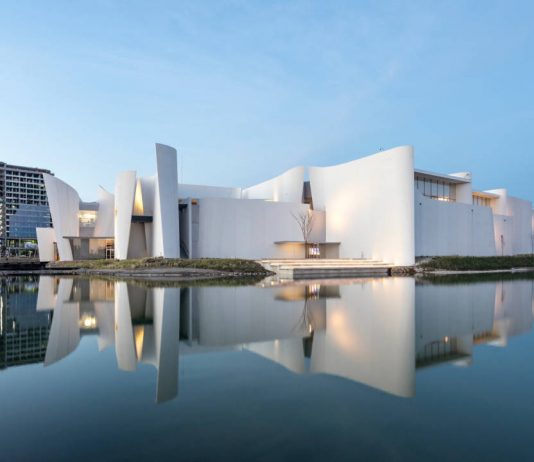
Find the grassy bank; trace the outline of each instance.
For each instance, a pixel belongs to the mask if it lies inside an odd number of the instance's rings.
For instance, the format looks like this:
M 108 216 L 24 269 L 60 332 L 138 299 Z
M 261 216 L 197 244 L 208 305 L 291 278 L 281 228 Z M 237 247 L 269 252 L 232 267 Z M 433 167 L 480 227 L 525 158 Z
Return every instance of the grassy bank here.
M 503 270 L 509 270 L 515 268 L 534 268 L 534 255 L 530 254 L 528 255 L 506 256 L 484 257 L 462 257 L 458 256 L 438 257 L 434 257 L 418 264 L 418 268 L 427 271 L 441 270 L 452 271 L 480 271 Z
M 261 265 L 254 261 L 241 259 L 221 259 L 213 258 L 191 259 L 142 258 L 144 259 L 116 260 L 91 260 L 50 263 L 47 267 L 53 269 L 76 269 L 99 270 L 136 270 L 159 269 L 177 269 L 181 268 L 219 271 L 233 273 L 256 274 L 270 274 Z

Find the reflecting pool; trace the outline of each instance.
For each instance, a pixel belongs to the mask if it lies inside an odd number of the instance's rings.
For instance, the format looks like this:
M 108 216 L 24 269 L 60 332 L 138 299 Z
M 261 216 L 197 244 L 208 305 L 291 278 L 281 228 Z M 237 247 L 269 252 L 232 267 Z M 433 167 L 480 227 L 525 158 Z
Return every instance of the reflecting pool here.
M 269 279 L 249 286 L 179 286 L 167 283 L 45 276 L 1 279 L 0 328 L 1 460 L 426 460 L 507 460 L 532 458 L 532 421 L 534 417 L 534 337 L 531 332 L 534 313 L 534 280 L 530 274 L 422 279 L 395 277 L 283 282 Z

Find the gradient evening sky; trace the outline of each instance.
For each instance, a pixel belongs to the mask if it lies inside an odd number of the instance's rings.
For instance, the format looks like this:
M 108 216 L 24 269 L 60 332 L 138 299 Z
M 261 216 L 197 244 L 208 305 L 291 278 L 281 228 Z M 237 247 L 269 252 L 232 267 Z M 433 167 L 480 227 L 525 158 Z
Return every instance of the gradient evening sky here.
M 475 189 L 507 187 L 511 193 L 534 201 L 534 1 L 526 1 L 265 1 L 47 1 L 1 0 L 0 5 L 0 161 L 47 168 L 76 188 L 85 200 L 95 199 L 98 183 L 111 190 L 118 170 L 136 169 L 141 176 L 155 173 L 154 141 L 176 146 L 181 158 L 183 182 L 245 187 L 276 175 L 295 165 L 331 165 L 402 144 L 414 144 L 417 168 L 442 172 L 472 171 Z

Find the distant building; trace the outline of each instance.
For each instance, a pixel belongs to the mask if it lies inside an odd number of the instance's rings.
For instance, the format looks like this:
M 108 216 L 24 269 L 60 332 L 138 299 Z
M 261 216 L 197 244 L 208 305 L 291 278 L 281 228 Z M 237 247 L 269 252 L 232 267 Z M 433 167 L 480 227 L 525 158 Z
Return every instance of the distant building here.
M 31 255 L 37 251 L 37 245 L 36 228 L 50 228 L 52 224 L 44 182 L 43 174 L 53 175 L 49 170 L 11 165 L 0 162 L 0 252 L 2 256 L 14 256 Z

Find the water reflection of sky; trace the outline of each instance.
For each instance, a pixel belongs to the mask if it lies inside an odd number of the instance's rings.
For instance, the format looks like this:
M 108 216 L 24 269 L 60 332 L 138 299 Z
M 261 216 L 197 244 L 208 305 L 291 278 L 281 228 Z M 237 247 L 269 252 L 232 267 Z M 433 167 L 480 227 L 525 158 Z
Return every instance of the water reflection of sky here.
M 508 414 L 522 402 L 520 414 L 534 416 L 534 400 L 518 391 L 506 410 L 501 409 L 502 399 L 487 403 L 499 382 L 503 393 L 512 392 L 501 374 L 523 381 L 512 384 L 515 389 L 534 384 L 532 366 L 524 357 L 532 352 L 504 355 L 510 337 L 530 332 L 533 318 L 533 279 L 443 283 L 416 282 L 413 278 L 382 278 L 345 281 L 312 281 L 295 284 L 263 284 L 241 287 L 155 287 L 104 280 L 43 277 L 38 280 L 4 281 L 2 299 L 3 370 L 0 374 L 0 389 L 6 395 L 16 395 L 28 401 L 19 405 L 44 425 L 47 415 L 58 425 L 68 421 L 69 403 L 86 417 L 89 427 L 105 416 L 111 422 L 140 417 L 141 409 L 150 414 L 150 401 L 173 403 L 187 414 L 193 403 L 206 426 L 216 427 L 224 434 L 233 428 L 245 440 L 265 426 L 306 415 L 301 432 L 307 433 L 328 424 L 337 429 L 330 451 L 341 451 L 351 446 L 348 428 L 340 432 L 339 425 L 351 425 L 364 441 L 363 453 L 385 456 L 393 447 L 399 454 L 430 455 L 445 442 L 433 435 L 425 435 L 436 446 L 408 449 L 398 434 L 432 422 L 439 429 L 447 423 L 458 428 L 450 411 L 462 412 L 457 401 L 445 407 L 446 396 L 469 400 L 470 414 L 460 418 L 480 427 L 479 419 L 499 410 L 502 424 L 508 422 Z M 280 445 L 265 443 L 272 450 L 282 447 L 291 454 L 290 434 L 279 428 Z M 6 414 L 20 420 L 15 406 L 7 406 Z M 200 437 L 190 427 L 185 433 L 198 442 Z M 379 444 L 381 431 L 392 441 Z M 80 404 L 80 395 L 97 408 Z M 407 428 L 391 432 L 393 423 Z M 249 455 L 261 456 L 251 445 Z M 438 422 L 431 412 L 441 412 Z M 207 435 L 216 430 L 203 427 Z M 247 428 L 235 423 L 238 417 Z M 45 367 L 28 365 L 43 362 Z

